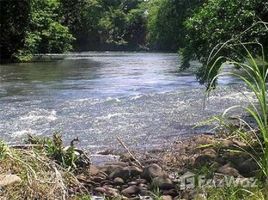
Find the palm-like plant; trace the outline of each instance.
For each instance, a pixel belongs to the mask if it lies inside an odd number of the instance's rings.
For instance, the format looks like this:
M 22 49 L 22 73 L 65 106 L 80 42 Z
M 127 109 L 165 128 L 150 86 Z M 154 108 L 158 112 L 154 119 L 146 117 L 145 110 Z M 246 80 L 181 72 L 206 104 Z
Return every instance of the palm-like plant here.
M 210 67 L 206 74 L 208 82 L 208 91 L 214 88 L 217 78 L 222 75 L 229 75 L 234 76 L 238 78 L 243 81 L 246 85 L 254 94 L 256 101 L 254 102 L 250 102 L 250 106 L 242 108 L 253 118 L 256 123 L 258 132 L 256 135 L 257 139 L 261 147 L 262 152 L 262 157 L 254 157 L 254 158 L 260 167 L 263 175 L 267 178 L 268 176 L 268 102 L 267 91 L 268 69 L 268 64 L 265 59 L 264 52 L 261 57 L 255 57 L 251 54 L 247 48 L 245 43 L 239 43 L 240 47 L 242 47 L 245 53 L 245 57 L 244 62 L 238 61 L 234 59 L 226 57 L 220 56 L 215 59 L 212 58 L 216 55 L 211 55 L 210 59 L 213 60 L 208 63 L 213 63 Z M 222 63 L 227 61 L 230 65 L 240 69 L 235 71 L 229 72 L 223 72 L 222 69 L 223 66 Z M 230 41 L 223 44 L 219 49 L 217 53 L 228 45 Z M 238 106 L 234 106 L 227 109 L 224 113 L 225 114 Z M 263 46 L 259 44 L 261 48 Z M 248 126 L 250 125 L 245 122 Z

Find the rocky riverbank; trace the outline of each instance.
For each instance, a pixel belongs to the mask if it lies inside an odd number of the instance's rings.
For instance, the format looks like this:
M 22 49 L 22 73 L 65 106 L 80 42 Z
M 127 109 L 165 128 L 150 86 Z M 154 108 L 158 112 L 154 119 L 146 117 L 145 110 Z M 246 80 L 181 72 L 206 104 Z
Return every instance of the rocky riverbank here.
M 34 198 L 36 194 L 42 199 L 84 199 L 88 198 L 95 199 L 113 198 L 120 199 L 161 199 L 165 200 L 174 199 L 210 199 L 211 193 L 208 191 L 212 188 L 224 187 L 231 181 L 235 181 L 231 186 L 249 189 L 254 189 L 259 188 L 259 182 L 255 178 L 259 172 L 259 167 L 249 154 L 240 149 L 248 149 L 249 145 L 233 136 L 215 135 L 206 135 L 204 134 L 177 141 L 168 148 L 151 151 L 143 154 L 128 151 L 119 155 L 120 157 L 118 161 L 103 163 L 99 165 L 94 164 L 77 166 L 75 170 L 72 171 L 73 181 L 66 181 L 67 173 L 62 167 L 55 171 L 60 171 L 64 185 L 59 193 L 60 188 L 54 188 L 54 194 L 61 194 L 56 197 L 52 195 L 51 197 L 46 194 L 40 195 L 40 188 L 36 191 L 33 187 L 31 193 Z M 0 184 L 3 196 L 9 199 L 10 190 L 14 190 L 31 183 L 28 183 L 22 176 L 22 172 L 17 171 L 11 166 L 6 163 L 0 162 Z

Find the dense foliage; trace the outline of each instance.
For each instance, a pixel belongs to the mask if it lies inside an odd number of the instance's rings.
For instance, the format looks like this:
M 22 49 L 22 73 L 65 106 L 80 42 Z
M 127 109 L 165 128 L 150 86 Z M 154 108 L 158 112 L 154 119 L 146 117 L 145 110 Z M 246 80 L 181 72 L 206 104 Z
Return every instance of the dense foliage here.
M 175 51 L 184 46 L 185 44 L 185 34 L 186 34 L 183 23 L 186 19 L 188 17 L 193 13 L 194 9 L 201 5 L 205 0 L 152 0 L 154 1 L 149 1 L 148 6 L 148 41 L 151 48 L 158 50 L 171 51 Z
M 203 75 L 209 71 L 215 60 L 215 59 L 210 59 L 208 64 L 209 55 L 214 47 L 216 52 L 224 42 L 229 42 L 229 45 L 225 45 L 225 48 L 221 50 L 218 54 L 214 55 L 214 58 L 221 56 L 226 56 L 238 59 L 242 62 L 247 53 L 243 48 L 238 48 L 236 44 L 241 43 L 253 43 L 255 44 L 248 44 L 247 48 L 256 55 L 261 54 L 261 48 L 256 43 L 262 44 L 267 56 L 268 38 L 268 34 L 266 26 L 263 22 L 268 22 L 268 2 L 261 0 L 247 0 L 243 1 L 231 0 L 209 0 L 204 6 L 200 7 L 196 13 L 185 22 L 187 37 L 187 45 L 183 52 L 184 60 L 184 67 L 189 66 L 189 60 L 196 59 L 202 63 L 203 65 L 199 72 L 199 76 L 198 77 L 202 82 L 207 81 L 207 76 Z M 223 58 L 222 61 L 217 63 L 218 67 L 213 68 L 216 74 L 220 66 L 225 61 Z M 231 51 L 234 47 L 235 51 Z
M 0 39 L 0 60 L 10 60 L 13 54 L 20 48 L 24 45 L 25 38 L 27 27 L 29 23 L 30 17 L 30 4 L 28 0 L 15 1 L 11 1 L 5 0 L 4 1 L 0 1 L 0 33 L 1 31 Z
M 268 47 L 267 34 L 262 23 L 252 26 L 260 21 L 268 22 L 268 2 L 261 0 L 246 0 L 242 2 L 237 0 L 130 0 L 28 0 L 16 1 L 2 0 L 0 17 L 1 35 L 1 60 L 17 57 L 20 60 L 29 60 L 33 54 L 42 53 L 60 53 L 72 50 L 76 51 L 99 50 L 148 50 L 171 51 L 176 52 L 181 49 L 184 60 L 182 68 L 189 67 L 189 61 L 193 59 L 200 61 L 203 65 L 200 71 L 203 75 L 211 50 L 217 45 L 229 40 L 247 42 L 257 41 Z M 258 48 L 251 44 L 250 50 L 259 55 Z M 221 51 L 221 55 L 229 54 L 227 47 L 225 51 Z
M 74 39 L 70 33 L 67 27 L 63 26 L 60 22 L 60 18 L 58 14 L 59 6 L 59 2 L 56 0 L 31 0 L 31 13 L 29 26 L 26 32 L 25 43 L 23 48 L 19 50 L 16 56 L 23 60 L 23 59 L 27 60 L 30 55 L 37 53 L 59 53 L 68 51 L 72 49 L 72 45 L 71 44 Z

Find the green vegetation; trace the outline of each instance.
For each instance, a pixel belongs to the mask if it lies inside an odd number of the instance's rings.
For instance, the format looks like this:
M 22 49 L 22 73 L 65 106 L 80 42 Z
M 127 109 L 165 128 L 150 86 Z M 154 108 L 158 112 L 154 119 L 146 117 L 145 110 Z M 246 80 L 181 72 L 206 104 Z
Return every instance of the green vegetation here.
M 183 23 L 186 19 L 188 17 L 193 13 L 194 9 L 201 5 L 202 5 L 203 0 L 178 0 L 174 1 L 166 0 L 153 0 L 148 2 L 148 26 L 147 24 L 148 33 L 147 37 L 150 48 L 152 49 L 164 51 L 176 51 L 180 48 L 185 47 L 185 38 L 186 32 Z
M 243 119 L 237 119 L 243 124 L 243 128 L 237 128 L 231 123 L 225 120 L 226 114 L 235 107 L 231 107 L 225 111 L 222 118 L 213 118 L 229 128 L 229 134 L 233 134 L 245 142 L 250 149 L 238 149 L 249 153 L 259 166 L 260 172 L 257 178 L 263 185 L 249 191 L 243 188 L 238 188 L 233 186 L 205 191 L 209 199 L 266 199 L 264 190 L 267 186 L 268 168 L 268 105 L 267 101 L 268 57 L 268 2 L 263 0 L 246 0 L 242 1 L 234 0 L 73 0 L 22 0 L 18 1 L 2 0 L 0 4 L 0 28 L 1 32 L 0 43 L 0 61 L 30 61 L 34 54 L 47 53 L 61 53 L 70 51 L 103 50 L 152 50 L 180 52 L 183 59 L 181 70 L 190 67 L 190 60 L 198 60 L 202 65 L 198 71 L 197 76 L 201 83 L 206 84 L 208 91 L 215 88 L 218 77 L 223 74 L 228 74 L 240 78 L 254 95 L 255 101 L 249 102 L 250 106 L 243 108 L 255 123 L 250 124 Z M 52 194 L 46 192 L 49 187 L 55 188 L 55 198 L 61 197 L 66 191 L 63 176 L 68 176 L 72 183 L 76 180 L 68 173 L 76 170 L 81 166 L 89 164 L 87 157 L 76 150 L 72 141 L 70 147 L 65 148 L 60 136 L 56 134 L 52 139 L 29 137 L 28 142 L 32 145 L 37 145 L 29 151 L 11 149 L 3 143 L 0 143 L 0 171 L 11 170 L 23 178 L 22 186 L 11 191 L 15 191 L 12 195 L 7 189 L 5 195 L 9 197 L 21 197 L 25 192 L 32 198 Z M 197 169 L 197 174 L 205 174 L 211 177 L 215 170 L 212 165 L 204 165 Z M 227 63 L 234 68 L 232 72 L 222 73 L 223 63 Z M 37 175 L 45 181 L 44 185 L 35 184 Z M 154 196 L 155 200 L 160 198 L 160 193 L 156 190 Z M 210 147 L 212 145 L 202 145 L 200 149 Z M 85 196 L 80 199 L 90 199 Z M 232 148 L 228 151 L 237 151 Z M 56 176 L 57 182 L 53 181 Z
M 268 2 L 261 0 L 247 0 L 242 2 L 230 0 L 210 0 L 197 10 L 194 15 L 187 19 L 185 23 L 185 28 L 187 33 L 186 46 L 182 52 L 184 60 L 183 63 L 183 68 L 189 67 L 189 60 L 195 59 L 201 62 L 202 66 L 198 75 L 199 80 L 203 83 L 209 80 L 207 78 L 204 74 L 211 68 L 206 64 L 214 64 L 210 59 L 215 59 L 220 56 L 227 56 L 230 58 L 234 58 L 242 62 L 247 53 L 241 46 L 235 45 L 239 42 L 244 43 L 253 43 L 252 45 L 248 45 L 247 48 L 256 55 L 260 55 L 262 53 L 260 48 L 256 44 L 257 42 L 262 44 L 264 48 L 264 53 L 266 57 L 267 55 L 268 35 L 267 24 L 263 24 L 268 21 Z M 220 65 L 226 61 L 223 58 L 221 63 L 217 61 L 217 67 L 212 68 L 216 72 L 220 66 Z M 225 48 L 218 52 L 223 43 L 226 43 Z M 214 57 L 209 57 L 213 49 Z
M 267 30 L 260 21 L 267 22 L 268 18 L 268 3 L 262 0 L 247 0 L 243 2 L 228 0 L 211 0 L 207 1 L 201 0 L 85 0 L 42 0 L 14 1 L 2 0 L 1 5 L 1 60 L 17 59 L 23 61 L 30 60 L 33 54 L 42 53 L 60 53 L 72 50 L 76 51 L 99 50 L 150 50 L 182 52 L 183 60 L 182 69 L 189 67 L 189 61 L 193 59 L 200 61 L 203 65 L 198 77 L 203 84 L 206 79 L 204 73 L 208 58 L 212 49 L 217 50 L 220 44 L 230 40 L 245 42 L 260 42 L 264 47 L 266 52 L 268 43 Z M 226 48 L 219 56 L 223 55 L 237 58 L 239 54 L 229 54 L 230 50 Z M 249 49 L 255 54 L 261 54 L 253 44 Z M 244 50 L 236 48 L 240 53 L 244 54 Z

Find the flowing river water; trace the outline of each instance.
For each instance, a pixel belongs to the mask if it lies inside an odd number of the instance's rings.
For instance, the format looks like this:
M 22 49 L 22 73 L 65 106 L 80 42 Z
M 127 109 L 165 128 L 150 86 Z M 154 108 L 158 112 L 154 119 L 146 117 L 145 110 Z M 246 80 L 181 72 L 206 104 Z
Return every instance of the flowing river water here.
M 78 136 L 80 140 L 79 146 L 95 151 L 105 148 L 115 148 L 120 147 L 115 137 L 119 136 L 125 143 L 133 148 L 147 149 L 154 148 L 160 145 L 168 145 L 177 138 L 181 136 L 186 136 L 208 130 L 192 128 L 196 123 L 220 113 L 229 106 L 246 103 L 247 99 L 240 94 L 243 89 L 231 76 L 220 79 L 220 87 L 214 92 L 204 108 L 204 87 L 199 85 L 191 71 L 185 72 L 179 72 L 180 59 L 177 54 L 157 53 L 96 52 L 87 52 L 76 54 L 68 54 L 65 59 L 51 62 L 42 62 L 0 65 L 0 138 L 10 143 L 21 142 L 27 133 L 39 135 L 50 135 L 54 132 L 61 132 L 66 143 Z M 193 66 L 199 65 L 192 62 Z

